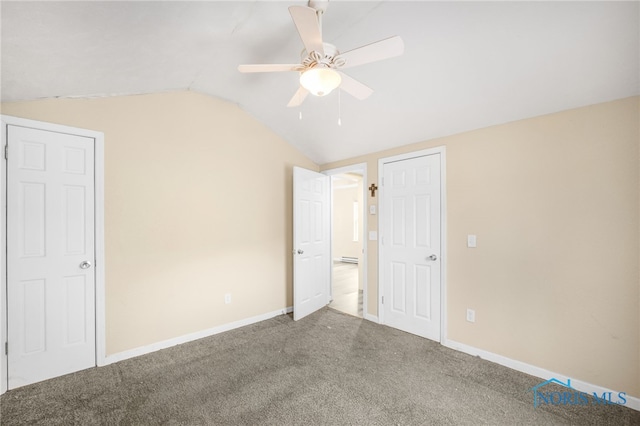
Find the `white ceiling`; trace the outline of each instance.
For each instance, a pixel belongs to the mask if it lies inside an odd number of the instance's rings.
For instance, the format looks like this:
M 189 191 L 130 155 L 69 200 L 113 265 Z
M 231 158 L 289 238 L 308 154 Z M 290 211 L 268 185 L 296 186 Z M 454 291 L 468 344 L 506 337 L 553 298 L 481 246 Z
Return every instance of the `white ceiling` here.
M 3 102 L 55 97 L 105 96 L 190 89 L 234 102 L 319 164 L 442 136 L 567 109 L 640 94 L 640 13 L 639 2 L 502 2 L 350 1 L 332 0 L 323 19 L 323 38 L 343 51 L 398 34 L 404 39 L 405 55 L 351 69 L 346 73 L 376 90 L 370 98 L 360 101 L 341 93 L 341 127 L 338 123 L 338 90 L 323 98 L 308 97 L 300 109 L 285 107 L 298 85 L 296 73 L 240 74 L 236 65 L 250 63 L 298 63 L 302 45 L 286 7 L 306 1 L 160 2 L 1 2 L 1 85 Z

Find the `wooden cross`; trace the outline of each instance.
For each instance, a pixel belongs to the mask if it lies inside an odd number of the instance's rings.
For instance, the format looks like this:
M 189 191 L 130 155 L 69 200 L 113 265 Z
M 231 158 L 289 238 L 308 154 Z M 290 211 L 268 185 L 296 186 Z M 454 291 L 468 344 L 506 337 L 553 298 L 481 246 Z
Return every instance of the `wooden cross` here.
M 369 187 L 368 189 L 371 191 L 371 196 L 374 197 L 375 197 L 375 192 L 378 188 L 373 182 Z

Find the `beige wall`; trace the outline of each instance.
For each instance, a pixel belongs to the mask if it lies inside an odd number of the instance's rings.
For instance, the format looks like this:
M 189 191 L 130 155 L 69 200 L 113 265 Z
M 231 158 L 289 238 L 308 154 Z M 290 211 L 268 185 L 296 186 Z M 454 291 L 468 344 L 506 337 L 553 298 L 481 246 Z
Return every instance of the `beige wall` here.
M 318 170 L 317 166 L 269 130 L 231 103 L 191 92 L 83 100 L 62 99 L 2 104 L 3 114 L 101 131 L 105 133 L 106 328 L 108 355 L 284 308 L 292 305 L 291 262 L 292 221 L 292 165 Z M 224 305 L 224 293 L 232 293 L 232 304 Z
M 515 122 L 415 144 L 396 149 L 321 166 L 328 169 L 366 162 L 369 183 L 378 181 L 378 158 L 438 146 L 446 146 L 447 168 L 447 318 L 449 339 L 591 383 L 640 397 L 640 165 L 639 98 L 635 97 Z M 377 243 L 368 241 L 368 305 L 370 314 L 377 315 Z M 478 247 L 472 250 L 466 247 L 466 234 L 478 235 Z M 473 324 L 465 321 L 466 308 L 475 308 L 477 321 Z M 377 230 L 377 216 L 369 216 L 368 229 Z M 379 199 L 368 197 L 368 205 L 377 204 Z

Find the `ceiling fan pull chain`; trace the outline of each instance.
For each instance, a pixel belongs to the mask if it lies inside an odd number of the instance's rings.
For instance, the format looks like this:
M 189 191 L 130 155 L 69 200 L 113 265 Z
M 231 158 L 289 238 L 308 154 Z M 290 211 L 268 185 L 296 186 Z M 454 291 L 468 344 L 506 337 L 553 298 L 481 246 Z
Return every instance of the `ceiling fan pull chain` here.
M 338 88 L 338 125 L 341 126 L 341 89 Z

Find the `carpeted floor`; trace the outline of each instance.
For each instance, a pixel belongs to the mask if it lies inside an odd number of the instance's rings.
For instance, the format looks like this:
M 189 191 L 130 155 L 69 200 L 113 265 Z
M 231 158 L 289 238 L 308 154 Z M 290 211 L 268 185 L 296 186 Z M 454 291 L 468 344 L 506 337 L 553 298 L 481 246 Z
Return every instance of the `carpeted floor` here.
M 104 367 L 87 370 L 7 392 L 0 399 L 2 425 L 40 424 L 81 425 L 254 425 L 262 424 L 295 425 L 433 425 L 448 424 L 487 425 L 549 425 L 553 424 L 640 425 L 640 413 L 622 406 L 533 406 L 533 394 L 529 390 L 542 380 L 444 347 L 434 342 L 326 308 L 298 322 L 284 315 L 263 322 Z

